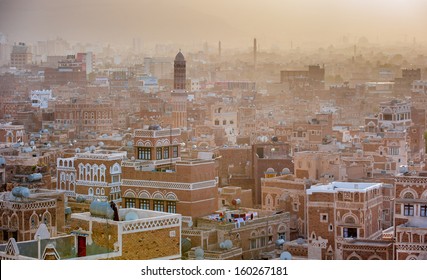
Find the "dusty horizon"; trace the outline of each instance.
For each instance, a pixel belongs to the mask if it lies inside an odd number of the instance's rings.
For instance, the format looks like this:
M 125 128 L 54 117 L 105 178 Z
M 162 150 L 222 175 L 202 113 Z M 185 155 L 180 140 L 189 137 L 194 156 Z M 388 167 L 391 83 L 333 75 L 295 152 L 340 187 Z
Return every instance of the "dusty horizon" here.
M 235 47 L 250 46 L 252 38 L 256 37 L 266 48 L 290 46 L 290 42 L 321 42 L 328 44 L 347 41 L 352 44 L 364 36 L 372 43 L 397 42 L 427 42 L 427 36 L 424 29 L 427 24 L 427 1 L 417 0 L 378 0 L 374 1 L 356 0 L 343 1 L 337 0 L 296 0 L 285 1 L 273 0 L 255 1 L 233 0 L 202 1 L 190 0 L 177 1 L 165 0 L 128 0 L 118 1 L 110 0 L 72 1 L 58 0 L 54 1 L 44 0 L 0 0 L 0 32 L 7 35 L 10 43 L 21 41 L 32 42 L 60 37 L 70 41 L 89 42 L 110 42 L 115 44 L 130 45 L 133 38 L 139 38 L 144 44 L 157 43 L 174 43 L 223 42 L 223 47 Z

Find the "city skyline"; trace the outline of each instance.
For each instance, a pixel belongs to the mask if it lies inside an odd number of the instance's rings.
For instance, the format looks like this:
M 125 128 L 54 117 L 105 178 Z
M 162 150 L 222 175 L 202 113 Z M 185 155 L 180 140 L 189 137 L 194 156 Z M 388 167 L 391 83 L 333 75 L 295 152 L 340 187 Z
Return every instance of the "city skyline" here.
M 136 1 L 132 0 L 118 1 L 49 1 L 45 0 L 25 1 L 0 0 L 0 31 L 7 35 L 11 43 L 23 41 L 32 42 L 60 37 L 71 41 L 90 42 L 101 42 L 124 45 L 130 45 L 133 38 L 140 38 L 144 44 L 165 43 L 186 43 L 223 41 L 224 48 L 247 46 L 251 39 L 256 36 L 265 48 L 275 47 L 282 48 L 290 47 L 292 40 L 295 45 L 310 42 L 328 45 L 346 40 L 352 44 L 363 36 L 373 43 L 408 42 L 425 42 L 427 38 L 423 29 L 427 24 L 427 2 L 419 0 L 344 1 L 331 0 L 321 1 L 306 0 L 300 1 L 277 1 L 273 0 L 261 1 L 195 1 L 191 0 L 179 1 Z

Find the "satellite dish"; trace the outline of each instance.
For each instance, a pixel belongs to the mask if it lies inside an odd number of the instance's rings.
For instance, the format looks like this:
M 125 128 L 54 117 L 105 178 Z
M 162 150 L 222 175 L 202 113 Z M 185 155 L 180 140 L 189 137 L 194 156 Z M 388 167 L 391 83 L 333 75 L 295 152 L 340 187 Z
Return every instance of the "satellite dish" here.
M 289 252 L 285 251 L 283 252 L 282 252 L 280 256 L 280 260 L 291 260 L 292 258 L 292 256 Z
M 270 139 L 274 142 L 278 142 L 278 137 L 276 136 L 274 136 Z
M 189 221 L 188 224 L 189 227 L 192 227 L 193 226 L 193 222 L 191 221 Z

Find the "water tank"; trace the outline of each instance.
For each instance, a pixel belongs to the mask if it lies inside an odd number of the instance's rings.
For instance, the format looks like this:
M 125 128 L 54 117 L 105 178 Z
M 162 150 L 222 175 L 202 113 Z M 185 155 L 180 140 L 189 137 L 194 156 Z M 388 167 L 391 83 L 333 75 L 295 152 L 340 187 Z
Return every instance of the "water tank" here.
M 184 239 L 181 239 L 181 249 L 182 253 L 186 253 L 187 252 L 192 248 L 192 244 L 190 239 L 186 238 L 182 238 Z
M 133 211 L 128 212 L 125 216 L 125 221 L 137 220 L 139 218 L 137 213 Z
M 21 198 L 28 198 L 30 195 L 30 191 L 27 187 L 17 186 L 12 189 L 12 194 L 14 197 Z
M 200 260 L 204 259 L 204 250 L 200 248 L 196 248 L 198 249 L 195 249 L 195 258 L 196 260 Z
M 42 175 L 41 173 L 34 173 L 29 175 L 28 174 L 27 178 L 29 182 L 37 181 L 41 180 L 43 176 Z
M 292 256 L 289 252 L 285 251 L 283 252 L 282 252 L 280 256 L 280 260 L 291 260 L 292 258 Z
M 234 246 L 233 245 L 231 240 L 225 240 L 224 243 L 224 248 L 226 249 L 230 249 Z
M 289 168 L 283 168 L 281 174 L 283 175 L 287 175 L 291 173 Z
M 400 165 L 402 166 L 399 166 L 399 173 L 407 173 L 408 171 L 408 166 L 404 165 Z
M 91 203 L 90 208 L 90 212 L 92 216 L 96 217 L 112 219 L 114 218 L 114 212 L 110 205 L 107 201 L 103 201 L 95 200 Z
M 34 150 L 30 147 L 24 147 L 23 149 L 22 147 L 22 152 L 27 153 L 29 153 L 33 151 Z

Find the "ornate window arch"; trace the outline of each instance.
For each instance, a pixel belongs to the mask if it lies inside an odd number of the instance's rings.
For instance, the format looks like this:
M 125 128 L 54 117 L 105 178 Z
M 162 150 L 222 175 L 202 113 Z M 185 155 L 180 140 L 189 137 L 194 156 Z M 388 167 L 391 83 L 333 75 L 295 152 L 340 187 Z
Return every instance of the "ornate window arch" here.
M 175 193 L 170 192 L 165 195 L 165 199 L 168 200 L 177 201 L 178 199 Z
M 8 217 L 6 213 L 3 213 L 1 221 L 2 224 L 1 225 L 5 227 L 8 227 Z
M 89 188 L 88 190 L 88 194 L 89 196 L 93 196 L 94 194 L 93 188 Z
M 382 259 L 379 255 L 375 254 L 371 256 L 367 259 L 370 260 L 382 260 Z
M 79 180 L 84 180 L 84 166 L 81 162 L 78 166 L 79 170 L 79 177 L 78 175 Z
M 30 220 L 30 229 L 33 230 L 38 228 L 39 224 L 39 220 L 38 216 L 35 212 L 31 215 Z
M 105 178 L 106 166 L 103 164 L 102 163 L 99 167 L 100 170 L 99 181 L 104 182 L 105 182 Z
M 120 164 L 116 163 L 111 167 L 110 173 L 113 174 L 117 174 L 121 173 L 121 168 Z
M 86 164 L 85 167 L 85 180 L 87 181 L 91 181 L 91 168 L 90 164 Z
M 361 256 L 360 256 L 356 253 L 354 252 L 348 256 L 347 259 L 348 260 L 362 260 Z
M 418 199 L 418 196 L 416 191 L 411 188 L 407 188 L 401 192 L 400 197 L 404 199 Z
M 273 200 L 273 198 L 271 194 L 267 194 L 265 198 L 265 204 L 267 208 L 272 208 L 274 203 Z
M 348 224 L 359 224 L 359 220 L 357 216 L 355 214 L 351 213 L 347 213 L 343 215 L 342 218 L 343 223 Z
M 98 173 L 99 169 L 99 168 L 97 164 L 93 164 L 92 167 L 92 175 L 93 181 L 99 181 L 99 175 L 98 177 L 99 171 Z
M 408 255 L 406 259 L 407 260 L 418 260 L 418 257 L 416 255 L 410 254 L 412 255 Z
M 123 195 L 123 197 L 134 198 L 136 197 L 136 195 L 134 191 L 132 190 L 126 190 L 126 191 Z
M 42 221 L 47 227 L 51 226 L 51 214 L 49 212 L 45 212 L 42 217 Z
M 16 213 L 15 213 L 11 216 L 10 221 L 10 225 L 9 225 L 11 229 L 18 229 L 19 227 L 18 217 Z
M 138 195 L 139 198 L 148 199 L 150 198 L 150 196 L 149 192 L 142 190 L 144 191 L 140 191 Z
M 158 192 L 153 193 L 152 197 L 154 198 L 152 199 L 163 200 L 164 198 L 164 197 L 162 193 L 157 191 Z

